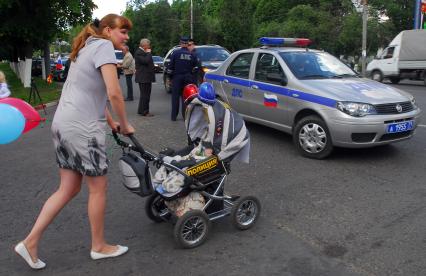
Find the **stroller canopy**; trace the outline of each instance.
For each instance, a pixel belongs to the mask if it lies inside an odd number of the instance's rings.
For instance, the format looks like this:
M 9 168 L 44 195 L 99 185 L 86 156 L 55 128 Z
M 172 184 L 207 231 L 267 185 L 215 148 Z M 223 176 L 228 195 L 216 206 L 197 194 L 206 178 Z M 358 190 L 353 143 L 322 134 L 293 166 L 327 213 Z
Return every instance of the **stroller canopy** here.
M 195 97 L 187 107 L 185 119 L 185 125 L 188 135 L 193 142 L 198 138 L 204 141 L 211 142 L 215 149 L 219 149 L 218 156 L 220 160 L 230 160 L 234 159 L 247 163 L 249 162 L 250 140 L 249 133 L 241 116 L 230 108 L 228 104 L 219 100 L 213 105 L 208 105 L 203 103 Z

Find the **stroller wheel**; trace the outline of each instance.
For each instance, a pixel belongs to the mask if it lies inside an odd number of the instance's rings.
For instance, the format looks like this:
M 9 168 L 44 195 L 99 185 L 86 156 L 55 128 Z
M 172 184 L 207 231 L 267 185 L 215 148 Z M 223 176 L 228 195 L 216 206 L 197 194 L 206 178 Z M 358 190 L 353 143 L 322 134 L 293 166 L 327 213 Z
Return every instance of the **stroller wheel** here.
M 154 193 L 153 195 L 149 196 L 146 202 L 145 203 L 145 211 L 148 218 L 155 222 L 159 223 L 164 221 L 160 216 L 161 212 L 166 209 L 166 207 L 164 201 L 158 193 Z
M 260 202 L 256 197 L 252 196 L 244 196 L 235 201 L 230 214 L 232 222 L 235 227 L 240 230 L 245 230 L 251 228 L 256 222 L 260 214 L 261 208 Z
M 174 228 L 174 234 L 175 240 L 178 244 L 180 246 L 184 248 L 193 248 L 198 246 L 204 242 L 208 234 L 210 226 L 210 221 L 206 213 L 200 210 L 192 210 L 187 212 L 177 220 L 177 222 Z

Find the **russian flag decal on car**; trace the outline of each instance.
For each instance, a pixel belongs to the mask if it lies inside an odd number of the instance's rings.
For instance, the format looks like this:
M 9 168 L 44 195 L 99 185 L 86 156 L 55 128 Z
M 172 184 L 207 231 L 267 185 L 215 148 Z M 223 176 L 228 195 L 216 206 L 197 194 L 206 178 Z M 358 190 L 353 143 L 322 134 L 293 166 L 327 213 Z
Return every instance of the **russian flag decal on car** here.
M 264 106 L 269 107 L 276 108 L 278 103 L 277 95 L 264 93 Z

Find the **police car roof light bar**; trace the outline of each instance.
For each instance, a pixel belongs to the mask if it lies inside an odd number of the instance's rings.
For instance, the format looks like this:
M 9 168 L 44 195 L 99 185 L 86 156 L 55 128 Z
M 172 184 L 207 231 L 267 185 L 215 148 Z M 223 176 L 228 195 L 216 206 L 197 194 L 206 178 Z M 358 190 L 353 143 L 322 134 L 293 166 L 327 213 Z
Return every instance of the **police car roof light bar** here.
M 311 40 L 306 38 L 288 38 L 268 37 L 261 37 L 259 40 L 260 44 L 264 46 L 297 46 L 304 47 L 308 46 L 311 42 Z

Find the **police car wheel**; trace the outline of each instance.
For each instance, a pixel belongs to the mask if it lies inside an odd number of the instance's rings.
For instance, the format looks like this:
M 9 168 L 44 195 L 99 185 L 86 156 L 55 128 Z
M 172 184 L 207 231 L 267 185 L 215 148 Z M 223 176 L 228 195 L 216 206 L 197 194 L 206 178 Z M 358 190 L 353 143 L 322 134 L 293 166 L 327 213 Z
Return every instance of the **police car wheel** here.
M 159 223 L 164 221 L 160 216 L 161 211 L 165 209 L 166 209 L 166 207 L 164 203 L 164 201 L 159 194 L 156 193 L 148 197 L 145 203 L 145 212 L 148 218 L 155 222 Z
M 259 201 L 256 197 L 252 196 L 245 196 L 238 199 L 234 204 L 231 211 L 230 216 L 233 224 L 237 229 L 242 230 L 246 230 L 250 228 L 255 224 L 259 217 L 261 209 L 261 206 Z
M 296 147 L 301 154 L 306 157 L 314 159 L 323 159 L 330 155 L 333 149 L 331 137 L 327 126 L 323 120 L 317 116 L 308 116 L 301 119 L 296 125 L 294 129 L 293 136 L 293 141 Z
M 174 228 L 174 237 L 176 242 L 180 247 L 185 248 L 194 248 L 202 244 L 205 240 L 209 232 L 211 223 L 207 214 L 200 210 L 190 210 L 180 217 L 179 218 Z
M 376 70 L 371 73 L 371 78 L 376 81 L 381 82 L 383 81 L 383 74 L 378 70 Z

